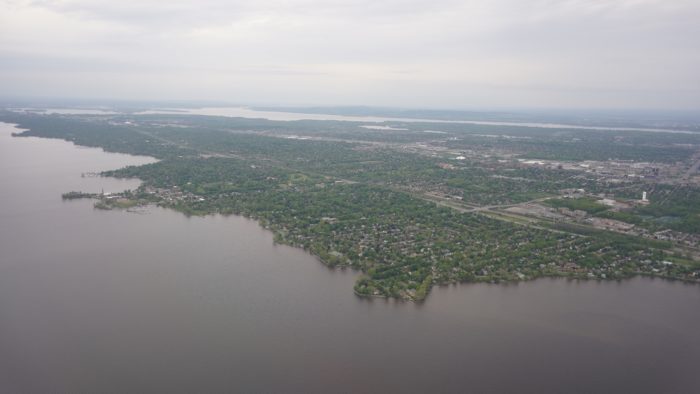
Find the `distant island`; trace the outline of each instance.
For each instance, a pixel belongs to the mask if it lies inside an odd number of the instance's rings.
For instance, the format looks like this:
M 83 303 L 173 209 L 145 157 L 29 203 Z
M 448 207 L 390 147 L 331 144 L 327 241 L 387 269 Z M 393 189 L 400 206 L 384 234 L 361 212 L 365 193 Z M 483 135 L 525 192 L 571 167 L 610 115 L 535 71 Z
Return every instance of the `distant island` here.
M 63 194 L 64 199 L 93 198 L 100 209 L 121 209 L 153 203 L 191 215 L 234 214 L 254 218 L 274 233 L 274 241 L 306 249 L 330 267 L 355 267 L 363 272 L 353 288 L 357 295 L 420 301 L 426 298 L 432 286 L 460 282 L 503 283 L 545 277 L 563 277 L 583 279 L 621 279 L 640 274 L 699 283 L 700 279 L 700 134 L 616 130 L 612 131 L 445 123 L 388 121 L 367 128 L 367 123 L 343 121 L 282 121 L 175 114 L 107 114 L 67 115 L 0 111 L 0 120 L 28 130 L 17 135 L 57 138 L 108 151 L 156 157 L 156 163 L 104 172 L 105 176 L 142 179 L 139 189 L 108 195 L 76 191 Z

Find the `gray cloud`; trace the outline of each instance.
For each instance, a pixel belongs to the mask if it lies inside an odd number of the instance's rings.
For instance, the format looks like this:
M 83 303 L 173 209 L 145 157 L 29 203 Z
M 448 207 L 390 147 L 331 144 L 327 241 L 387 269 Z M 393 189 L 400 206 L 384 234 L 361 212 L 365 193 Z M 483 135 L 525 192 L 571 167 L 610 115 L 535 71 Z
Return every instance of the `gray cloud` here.
M 333 1 L 310 0 L 232 1 L 129 1 L 81 0 L 0 1 L 0 80 L 5 94 L 148 99 L 211 99 L 288 104 L 359 104 L 405 106 L 488 107 L 512 106 L 559 107 L 674 108 L 697 109 L 700 102 L 700 52 L 695 39 L 700 36 L 700 3 L 693 0 L 474 0 L 450 1 L 385 0 Z

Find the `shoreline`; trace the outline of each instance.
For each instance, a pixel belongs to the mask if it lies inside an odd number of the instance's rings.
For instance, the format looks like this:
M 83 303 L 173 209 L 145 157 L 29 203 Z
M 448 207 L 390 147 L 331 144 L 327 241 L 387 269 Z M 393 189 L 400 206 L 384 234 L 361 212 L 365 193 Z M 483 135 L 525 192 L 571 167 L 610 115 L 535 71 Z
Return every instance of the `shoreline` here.
M 393 296 L 385 294 L 363 294 L 353 287 L 353 292 L 359 297 L 394 299 L 405 301 L 421 302 L 428 296 L 432 287 L 453 284 L 471 284 L 484 283 L 501 284 L 518 283 L 543 278 L 561 278 L 606 281 L 627 279 L 639 276 L 657 277 L 670 280 L 676 280 L 688 283 L 698 284 L 700 280 L 636 271 L 636 272 L 616 277 L 602 278 L 598 276 L 592 277 L 585 273 L 570 274 L 549 272 L 521 278 L 505 278 L 491 279 L 487 277 L 480 279 L 473 278 L 460 281 L 450 281 L 430 283 L 424 297 L 418 298 L 414 296 L 416 290 L 406 290 L 402 296 Z M 186 205 L 179 205 L 164 203 L 154 200 L 144 202 L 140 201 L 128 206 L 111 205 L 95 206 L 99 209 L 127 209 L 136 205 L 147 205 L 152 203 L 165 208 L 177 211 L 187 216 L 199 216 L 218 215 L 227 216 L 234 215 L 255 221 L 262 228 L 271 231 L 275 242 L 302 250 L 315 258 L 328 268 L 350 268 L 366 275 L 366 272 L 353 266 L 352 263 L 332 264 L 324 259 L 317 253 L 297 243 L 284 239 L 283 234 L 258 217 L 241 213 L 231 213 L 196 211 L 188 210 Z M 151 156 L 134 155 L 128 153 L 108 151 L 101 147 L 86 146 L 85 147 L 99 149 L 106 153 L 115 153 L 135 157 L 146 157 L 156 162 L 160 160 Z M 37 138 L 56 139 L 71 143 L 75 146 L 84 146 L 65 138 L 55 137 L 33 136 Z M 80 197 L 94 198 L 98 195 L 93 194 L 77 192 Z M 12 133 L 12 137 L 34 137 L 18 133 Z M 142 188 L 144 181 L 136 177 L 141 183 L 137 190 Z M 12 124 L 13 128 L 20 130 L 16 124 Z M 124 191 L 115 194 L 119 195 L 131 191 Z M 431 282 L 434 278 L 432 274 L 425 278 L 431 277 Z M 117 179 L 125 179 L 120 177 L 111 177 Z
M 368 299 L 378 299 L 393 300 L 404 302 L 422 303 L 427 300 L 433 287 L 447 287 L 451 285 L 473 285 L 477 284 L 500 285 L 504 286 L 535 281 L 542 279 L 563 279 L 569 281 L 621 282 L 640 277 L 665 280 L 695 285 L 700 284 L 700 278 L 695 280 L 679 277 L 637 271 L 626 276 L 605 278 L 597 277 L 590 277 L 585 274 L 563 274 L 551 273 L 518 279 L 480 280 L 453 281 L 432 283 L 424 298 L 404 297 L 395 297 L 379 294 L 361 294 L 353 285 L 353 293 L 358 297 Z M 270 232 L 273 237 L 273 243 L 294 248 L 304 252 L 311 256 L 321 264 L 329 269 L 350 269 L 358 274 L 360 278 L 367 273 L 349 264 L 337 264 L 333 265 L 326 261 L 320 256 L 302 245 L 281 238 L 281 233 L 277 231 L 258 218 L 242 214 L 214 212 L 200 213 L 193 213 L 180 209 L 175 205 L 164 204 L 153 201 L 127 206 L 110 205 L 98 206 L 101 200 L 95 203 L 94 209 L 127 211 L 134 207 L 157 207 L 180 213 L 187 217 L 194 216 L 202 218 L 220 216 L 225 218 L 233 216 L 253 221 L 262 229 Z M 80 196 L 69 198 L 64 198 L 65 200 L 80 199 L 100 199 L 100 195 L 96 193 L 69 192 L 63 195 L 74 193 L 80 194 Z

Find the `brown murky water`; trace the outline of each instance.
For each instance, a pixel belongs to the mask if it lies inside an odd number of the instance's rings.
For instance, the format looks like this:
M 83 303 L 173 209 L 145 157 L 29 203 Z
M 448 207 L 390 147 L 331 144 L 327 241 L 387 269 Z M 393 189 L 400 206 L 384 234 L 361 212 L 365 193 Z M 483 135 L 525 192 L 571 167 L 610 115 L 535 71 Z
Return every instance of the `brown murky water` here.
M 114 191 L 135 187 L 139 182 L 79 176 L 83 172 L 106 170 L 150 160 L 77 147 L 62 141 L 10 137 L 11 126 L 0 123 L 0 393 L 147 392 L 532 392 L 689 393 L 698 391 L 697 367 L 700 363 L 700 286 L 640 278 L 622 282 L 571 282 L 563 280 L 543 280 L 515 285 L 467 285 L 436 288 L 423 305 L 356 298 L 351 291 L 355 272 L 329 270 L 301 250 L 274 245 L 271 234 L 251 221 L 237 217 L 188 218 L 178 213 L 154 208 L 142 213 L 93 210 L 91 201 L 61 201 L 60 193 L 71 190 Z

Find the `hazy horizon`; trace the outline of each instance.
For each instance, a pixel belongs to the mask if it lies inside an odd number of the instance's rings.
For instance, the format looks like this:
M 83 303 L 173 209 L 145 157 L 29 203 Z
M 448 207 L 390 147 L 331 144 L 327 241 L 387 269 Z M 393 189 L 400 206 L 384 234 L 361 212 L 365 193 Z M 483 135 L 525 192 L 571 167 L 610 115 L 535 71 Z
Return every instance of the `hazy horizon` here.
M 71 98 L 81 100 L 201 101 L 284 106 L 359 106 L 464 110 L 559 109 L 665 110 L 696 111 L 700 108 L 700 58 L 695 37 L 700 36 L 700 3 L 689 0 L 667 2 L 655 0 L 598 0 L 394 1 L 272 1 L 262 4 L 251 1 L 180 1 L 164 4 L 153 1 L 0 1 L 0 80 L 5 98 L 48 99 Z

